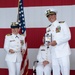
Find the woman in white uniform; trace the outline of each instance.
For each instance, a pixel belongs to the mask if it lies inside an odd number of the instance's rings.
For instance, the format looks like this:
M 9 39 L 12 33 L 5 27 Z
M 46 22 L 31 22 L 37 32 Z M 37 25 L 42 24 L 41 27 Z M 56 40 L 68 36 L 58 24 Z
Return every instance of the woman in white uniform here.
M 24 38 L 25 40 L 24 36 L 19 34 L 19 29 L 20 31 L 19 24 L 17 22 L 13 22 L 11 25 L 11 29 L 12 33 L 11 34 L 7 34 L 5 37 L 4 48 L 7 54 L 6 55 L 5 59 L 7 63 L 9 74 L 10 75 L 20 75 L 20 71 L 22 59 L 22 56 L 25 52 L 26 47 L 25 46 L 25 42 Z

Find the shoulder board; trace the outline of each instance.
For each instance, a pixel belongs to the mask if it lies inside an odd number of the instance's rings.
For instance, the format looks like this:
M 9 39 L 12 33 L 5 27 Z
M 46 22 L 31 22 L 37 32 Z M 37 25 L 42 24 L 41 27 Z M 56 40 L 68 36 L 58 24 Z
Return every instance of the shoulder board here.
M 46 27 L 49 27 L 51 26 L 51 24 L 48 26 Z
M 11 34 L 7 34 L 7 36 L 13 35 Z
M 19 34 L 23 36 L 25 35 L 23 34 Z
M 59 23 L 64 23 L 66 21 L 59 21 Z

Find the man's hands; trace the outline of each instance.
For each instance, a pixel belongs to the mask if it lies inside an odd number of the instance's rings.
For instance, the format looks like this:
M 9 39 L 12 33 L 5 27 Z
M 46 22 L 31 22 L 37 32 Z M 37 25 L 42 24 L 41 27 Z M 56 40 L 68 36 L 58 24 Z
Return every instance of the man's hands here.
M 53 46 L 57 45 L 56 41 L 53 41 L 49 43 L 49 45 Z
M 45 66 L 50 63 L 47 61 L 43 61 L 43 65 Z

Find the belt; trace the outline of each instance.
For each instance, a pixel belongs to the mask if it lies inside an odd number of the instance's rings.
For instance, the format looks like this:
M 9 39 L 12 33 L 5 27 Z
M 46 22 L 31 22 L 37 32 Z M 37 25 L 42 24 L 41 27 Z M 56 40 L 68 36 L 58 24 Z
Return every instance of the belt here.
M 15 53 L 22 52 L 20 51 L 15 51 Z

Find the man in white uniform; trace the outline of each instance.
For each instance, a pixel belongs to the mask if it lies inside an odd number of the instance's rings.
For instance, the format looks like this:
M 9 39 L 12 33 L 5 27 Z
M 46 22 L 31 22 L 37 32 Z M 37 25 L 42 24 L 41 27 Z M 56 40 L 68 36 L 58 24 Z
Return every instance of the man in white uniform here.
M 24 36 L 19 34 L 19 29 L 20 31 L 19 24 L 17 22 L 13 22 L 11 26 L 12 33 L 11 34 L 7 34 L 5 37 L 4 48 L 7 53 L 6 56 L 5 60 L 6 60 L 9 72 L 9 75 L 20 75 L 20 71 L 22 59 L 22 56 L 25 52 L 26 47 L 25 46 L 25 42 L 24 38 L 25 40 Z
M 52 63 L 53 75 L 62 75 L 60 74 L 65 75 L 70 75 L 70 58 L 69 57 L 71 53 L 70 48 L 68 42 L 71 38 L 71 34 L 69 28 L 66 23 L 67 22 L 63 21 L 58 22 L 56 17 L 57 13 L 57 11 L 55 9 L 51 8 L 52 9 L 48 9 L 46 12 L 46 16 L 51 23 L 50 26 L 48 26 L 46 30 L 50 32 L 51 34 L 52 32 L 52 42 L 48 44 L 52 46 L 51 51 L 52 59 Z
M 44 75 L 42 74 L 47 75 L 51 75 L 51 58 L 50 49 L 46 46 L 48 45 L 43 44 L 45 45 L 41 45 L 38 52 L 37 59 L 39 61 L 36 68 L 36 75 Z

